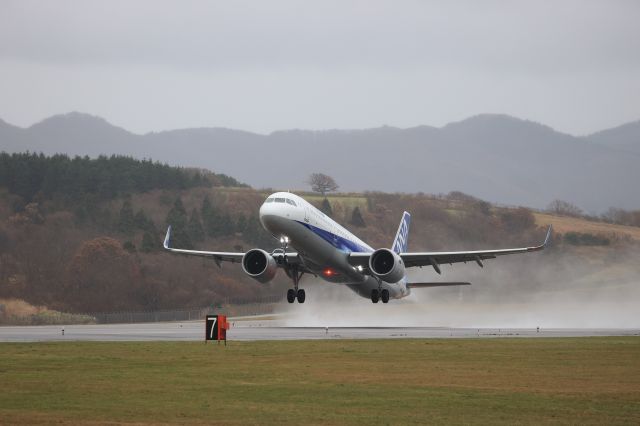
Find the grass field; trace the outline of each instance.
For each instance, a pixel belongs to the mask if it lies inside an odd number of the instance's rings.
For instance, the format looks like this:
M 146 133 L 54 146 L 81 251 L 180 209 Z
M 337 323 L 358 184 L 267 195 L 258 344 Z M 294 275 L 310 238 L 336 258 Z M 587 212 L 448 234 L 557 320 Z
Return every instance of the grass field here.
M 555 231 L 563 234 L 567 232 L 572 232 L 589 233 L 607 235 L 615 234 L 620 236 L 624 236 L 640 242 L 640 227 L 611 224 L 591 221 L 584 219 L 571 217 L 557 216 L 544 213 L 533 213 L 536 219 L 536 223 L 540 226 L 544 226 L 553 225 Z
M 0 423 L 112 423 L 323 424 L 540 424 L 551 423 L 580 424 L 640 424 L 640 338 L 612 338 L 337 341 L 266 342 L 230 342 L 228 347 L 197 342 L 179 343 L 58 343 L 0 344 Z

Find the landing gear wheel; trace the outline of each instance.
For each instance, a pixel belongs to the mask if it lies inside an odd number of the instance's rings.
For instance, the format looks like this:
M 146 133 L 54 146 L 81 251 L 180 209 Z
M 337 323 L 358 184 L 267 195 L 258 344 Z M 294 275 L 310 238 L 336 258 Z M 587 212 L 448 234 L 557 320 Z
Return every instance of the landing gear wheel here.
M 373 289 L 371 293 L 371 299 L 373 303 L 378 303 L 379 299 L 379 293 L 377 289 Z
M 384 304 L 385 302 L 385 304 L 389 302 L 389 292 L 387 289 L 383 289 L 381 292 L 381 299 Z
M 287 266 L 286 257 L 284 259 L 285 269 L 288 276 L 293 280 L 293 284 L 294 288 L 288 290 L 287 295 L 287 301 L 292 304 L 297 299 L 299 303 L 304 303 L 305 299 L 305 291 L 298 288 L 299 281 L 304 272 L 298 272 L 298 266 L 296 265 Z

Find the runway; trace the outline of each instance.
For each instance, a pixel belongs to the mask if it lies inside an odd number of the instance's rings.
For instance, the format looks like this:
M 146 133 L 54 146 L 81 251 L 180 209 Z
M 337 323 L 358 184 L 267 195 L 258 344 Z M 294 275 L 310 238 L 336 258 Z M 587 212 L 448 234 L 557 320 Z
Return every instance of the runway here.
M 640 329 L 514 329 L 419 327 L 283 327 L 275 326 L 269 321 L 235 321 L 231 319 L 232 326 L 227 335 L 229 341 L 326 339 L 388 339 L 411 338 L 515 338 L 614 336 L 640 336 Z M 0 326 L 0 342 L 42 342 L 65 341 L 196 341 L 204 339 L 204 323 L 200 321 L 182 322 L 94 325 L 50 326 Z

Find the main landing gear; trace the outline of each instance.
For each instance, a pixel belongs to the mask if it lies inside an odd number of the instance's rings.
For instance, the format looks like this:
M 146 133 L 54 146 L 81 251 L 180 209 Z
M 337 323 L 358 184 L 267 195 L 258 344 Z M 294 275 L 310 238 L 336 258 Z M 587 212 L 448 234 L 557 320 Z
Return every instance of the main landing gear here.
M 304 289 L 298 289 L 297 291 L 293 289 L 289 289 L 287 292 L 287 299 L 288 303 L 294 303 L 297 297 L 297 299 L 299 303 L 304 303 L 305 299 L 305 293 Z
M 371 291 L 371 300 L 373 303 L 377 303 L 381 299 L 384 304 L 388 303 L 390 297 L 389 292 L 387 289 L 383 289 L 382 286 L 382 281 L 376 276 L 374 276 L 378 283 L 378 288 Z
M 297 267 L 294 266 L 290 269 L 289 274 L 293 281 L 294 288 L 287 291 L 287 299 L 288 303 L 293 303 L 297 299 L 299 303 L 304 303 L 306 298 L 305 290 L 298 288 L 299 281 L 304 272 L 298 272 Z
M 389 302 L 389 291 L 386 289 L 378 290 L 380 289 L 373 289 L 371 293 L 371 299 L 373 303 L 378 303 L 379 299 L 380 300 L 385 304 Z

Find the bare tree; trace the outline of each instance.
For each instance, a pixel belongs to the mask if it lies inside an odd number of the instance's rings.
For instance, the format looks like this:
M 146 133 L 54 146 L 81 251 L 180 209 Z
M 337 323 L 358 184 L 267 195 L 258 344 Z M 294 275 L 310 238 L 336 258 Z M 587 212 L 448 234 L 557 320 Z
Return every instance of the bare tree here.
M 336 191 L 339 186 L 332 177 L 322 173 L 312 173 L 309 177 L 307 182 L 312 186 L 312 191 L 316 192 L 320 192 L 324 197 L 328 191 L 329 192 Z
M 568 216 L 577 217 L 582 215 L 582 210 L 578 207 L 566 201 L 555 199 L 557 200 L 552 201 L 547 208 L 547 211 L 559 215 L 564 216 Z

